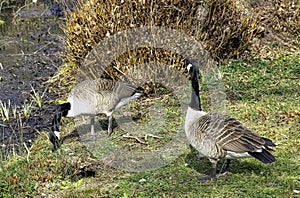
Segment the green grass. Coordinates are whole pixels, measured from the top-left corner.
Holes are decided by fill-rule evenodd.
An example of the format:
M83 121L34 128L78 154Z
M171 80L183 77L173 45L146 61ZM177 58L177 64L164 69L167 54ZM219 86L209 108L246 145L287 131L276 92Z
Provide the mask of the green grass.
M11 197L16 196L31 197L44 195L58 197L184 197L294 197L300 196L292 191L300 189L300 104L300 59L296 56L289 56L270 61L263 61L254 59L242 61L238 60L233 60L227 63L220 68L223 75L223 82L226 88L227 102L227 113L241 121L251 129L264 136L271 138L278 145L274 154L277 161L271 164L263 164L254 159L242 159L233 162L230 173L226 176L219 178L216 184L210 182L200 183L197 178L210 172L210 162L206 159L199 159L195 150L187 149L177 158L166 166L158 169L141 172L131 172L112 168L106 164L96 160L94 155L72 136L64 142L61 149L54 153L51 152L51 145L47 138L46 133L42 133L33 145L29 158L13 156L11 160L1 163L0 174L0 197ZM178 113L178 106L176 102L167 102L163 104L167 121L161 131L153 131L167 139L172 137L172 129L176 129L183 121ZM131 131L123 131L117 127L110 140L129 149L136 149L140 151L144 149L153 150L161 144L165 144L164 140L154 138L145 145L138 142L134 139L124 139L121 135ZM64 121L62 132L64 136L72 133L72 124ZM204 87L203 98L204 108L210 109L208 100L209 92ZM88 175L88 170L94 173L95 177L83 177L81 173ZM130 109L135 113L135 104L131 104ZM136 121L140 123L147 120L147 113L145 113L145 120ZM222 160L217 166L222 167Z
M33 100L34 101L35 101L38 107L41 108L44 101L43 100L44 95L45 95L46 90L45 88L44 92L40 95L32 86L31 84L31 89L33 93L32 95L31 93L31 96Z

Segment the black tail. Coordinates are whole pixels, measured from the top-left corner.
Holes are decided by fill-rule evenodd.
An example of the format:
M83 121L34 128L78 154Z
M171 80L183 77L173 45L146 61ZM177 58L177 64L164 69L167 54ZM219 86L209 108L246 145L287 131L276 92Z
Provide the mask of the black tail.
M134 90L137 92L144 93L144 91L145 91L143 87L139 86Z
M135 93L139 93L143 95L146 95L145 90L143 87L139 86L138 87L137 86L132 94L133 96Z
M269 152L267 150L263 149L262 152L248 152L251 156L259 160L264 163L271 163L276 161L275 157Z
M273 141L267 138L262 137L262 138L265 142L264 146L265 146L267 150L271 150L273 149L269 147L275 147L276 145L272 142Z

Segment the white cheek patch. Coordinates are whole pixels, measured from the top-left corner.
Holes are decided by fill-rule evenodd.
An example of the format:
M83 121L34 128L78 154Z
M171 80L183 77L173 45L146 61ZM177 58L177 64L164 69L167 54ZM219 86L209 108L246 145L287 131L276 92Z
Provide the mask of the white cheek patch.
M190 69L192 66L193 65L189 63L187 66L187 70L190 71Z
M60 132L58 131L54 131L55 136L56 135L59 140L60 138Z

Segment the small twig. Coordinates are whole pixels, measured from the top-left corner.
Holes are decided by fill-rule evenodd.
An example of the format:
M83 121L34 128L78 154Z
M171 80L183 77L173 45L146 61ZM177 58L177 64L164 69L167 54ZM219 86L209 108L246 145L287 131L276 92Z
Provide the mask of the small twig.
M0 123L0 126L3 127L8 127L8 125L5 125Z
M159 139L163 138L164 137L157 136L153 134L147 133L147 135L146 133L144 137L143 137L145 141L142 141L139 137L130 135L129 134L123 135L123 137L128 138L136 139L139 143L146 144L148 144L147 140L149 136L150 137L151 137Z
M285 139L289 139L289 136L282 133L279 134L282 135Z
M50 42L46 44L41 47L32 53L32 55L34 55L41 51L43 49L47 47L51 44L53 43L51 42Z
M29 162L30 151L27 146L25 142L23 142L25 148L27 152L27 161Z
M131 138L136 140L140 143L144 144L148 144L148 143L141 140L137 137L136 136L132 136L127 134L122 136L125 138Z
M0 5L0 13L2 9L4 3L8 4L9 2L5 0L1 2Z
M15 21L15 19L19 14L20 11L24 8L32 4L35 4L32 2L28 4L24 3L26 4L22 6L14 13L13 21Z
M145 135L145 140L147 141L148 136L159 139L164 138L159 136L158 136L148 133Z
M179 7L177 7L173 5L172 7L178 11L181 12L183 12L183 10L178 8Z

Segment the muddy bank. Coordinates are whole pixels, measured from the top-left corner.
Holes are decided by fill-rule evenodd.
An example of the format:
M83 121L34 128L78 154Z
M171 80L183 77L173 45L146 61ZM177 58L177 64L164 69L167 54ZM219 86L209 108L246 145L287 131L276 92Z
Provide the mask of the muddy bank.
M24 147L24 143L29 147L36 137L39 131L47 129L49 126L54 105L53 102L55 95L47 90L47 86L43 83L55 73L62 62L62 58L61 53L64 48L62 42L63 33L60 27L64 19L52 15L49 7L43 3L32 4L23 7L22 9L1 9L0 18L3 22L0 26L0 113L0 143L2 150L2 154L13 151L21 151L20 147ZM42 100L41 108L38 103L38 96Z

